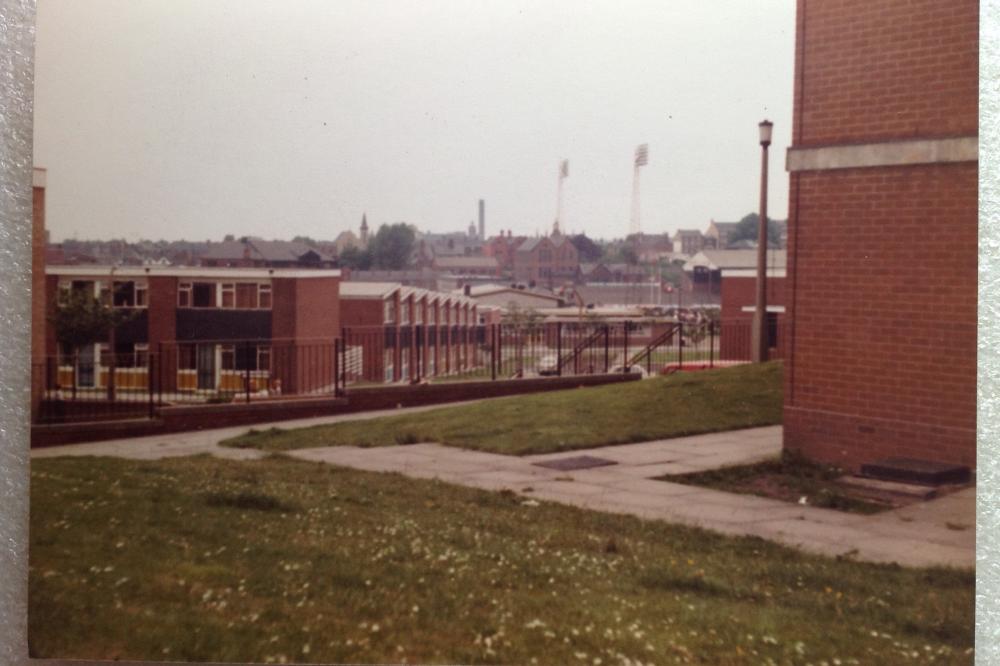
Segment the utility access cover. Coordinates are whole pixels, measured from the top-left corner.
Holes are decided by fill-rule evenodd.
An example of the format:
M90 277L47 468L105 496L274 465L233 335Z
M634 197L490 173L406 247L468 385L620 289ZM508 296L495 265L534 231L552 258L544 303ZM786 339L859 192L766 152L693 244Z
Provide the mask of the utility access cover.
M573 471L618 464L614 461L585 455L572 457L556 459L535 463L535 465L560 471Z

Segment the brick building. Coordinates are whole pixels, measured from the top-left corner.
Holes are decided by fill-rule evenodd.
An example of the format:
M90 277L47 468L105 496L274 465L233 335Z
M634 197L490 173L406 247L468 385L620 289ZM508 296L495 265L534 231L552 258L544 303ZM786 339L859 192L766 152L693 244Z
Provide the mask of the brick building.
M693 229L680 229L673 235L673 249L674 253L690 256L702 250L705 246L705 240L700 231Z
M109 385L114 367L114 387L142 389L149 386L148 359L152 353L159 361L158 380L163 391L209 392L245 390L248 379L253 391L306 393L332 383L333 341L340 333L339 293L340 271L334 270L238 269L156 267L50 266L46 272L45 292L48 303L62 302L71 290L79 290L112 307L132 312L132 317L115 329L108 341L72 350L59 344L51 327L46 333L46 356L49 374L58 374L58 384L82 388L101 388Z
M707 249L725 249L729 246L730 238L737 229L739 222L718 222L710 219L710 223L704 235L704 247Z
M894 456L975 466L976 454L977 223L979 3L975 0L843 1L798 0L793 128L786 166L790 172L789 277L792 328L787 351L784 429L785 448L850 467Z
M483 245L483 252L485 256L495 257L499 266L501 273L506 276L512 276L514 272L514 263L517 250L528 238L521 236L515 237L509 229L505 235L501 232L499 235L492 238Z
M550 286L577 279L579 272L579 253L571 241L566 237L558 233L551 236L529 239L519 245L514 254L513 275L515 279L521 282L543 284Z
M345 342L349 379L383 382L410 381L415 379L453 374L479 367L480 361L476 355L478 314L476 303L467 297L404 286L398 283L370 282L346 282L341 285L341 312L346 334Z
M720 358L724 360L744 360L751 357L751 337L753 317L756 310L756 268L728 268L720 271L720 319L719 330ZM782 266L769 267L767 271L766 293L767 328L769 355L771 359L783 358L787 334L787 299L786 270L782 261Z

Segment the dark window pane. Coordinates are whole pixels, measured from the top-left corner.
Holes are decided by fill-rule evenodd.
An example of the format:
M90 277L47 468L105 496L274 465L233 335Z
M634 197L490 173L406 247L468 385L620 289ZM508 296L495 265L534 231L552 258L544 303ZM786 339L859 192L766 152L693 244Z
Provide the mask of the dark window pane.
M212 307L214 299L214 285L209 283L195 283L193 286L193 307Z

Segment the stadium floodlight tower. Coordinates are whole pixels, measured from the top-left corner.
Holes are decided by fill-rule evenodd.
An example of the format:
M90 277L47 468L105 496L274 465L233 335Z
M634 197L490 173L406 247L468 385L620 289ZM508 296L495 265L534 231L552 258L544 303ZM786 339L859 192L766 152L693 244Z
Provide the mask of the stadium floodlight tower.
M641 233L639 193L640 191L640 167L648 165L648 144L642 144L636 147L634 161L632 203L632 207L629 234L632 235Z
M558 235L561 233L560 224L562 218L563 186L563 181L569 176L568 159L565 159L560 162L557 189L557 207L556 216L553 227L553 235Z

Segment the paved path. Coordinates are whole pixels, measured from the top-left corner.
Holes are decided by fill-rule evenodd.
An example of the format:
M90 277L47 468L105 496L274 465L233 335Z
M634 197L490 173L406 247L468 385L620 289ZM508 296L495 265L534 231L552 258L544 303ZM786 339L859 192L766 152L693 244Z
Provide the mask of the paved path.
M846 555L862 560L917 566L942 565L973 567L975 560L975 488L971 488L928 502L922 502L871 517L653 480L654 476L754 462L778 455L781 448L781 427L776 426L561 453L519 457L465 450L430 443L377 448L335 447L304 449L289 452L293 457L379 472L395 472L417 478L437 478L447 482L490 490L510 489L522 495L592 509L697 526L732 535L753 535L825 555ZM32 458L59 455L109 455L145 459L206 453L231 458L256 458L264 455L258 451L218 447L218 440L246 431L246 426L233 428L32 450ZM581 455L599 457L617 464L569 472L537 466L537 462ZM435 408L423 407L279 423L278 427L296 427Z

